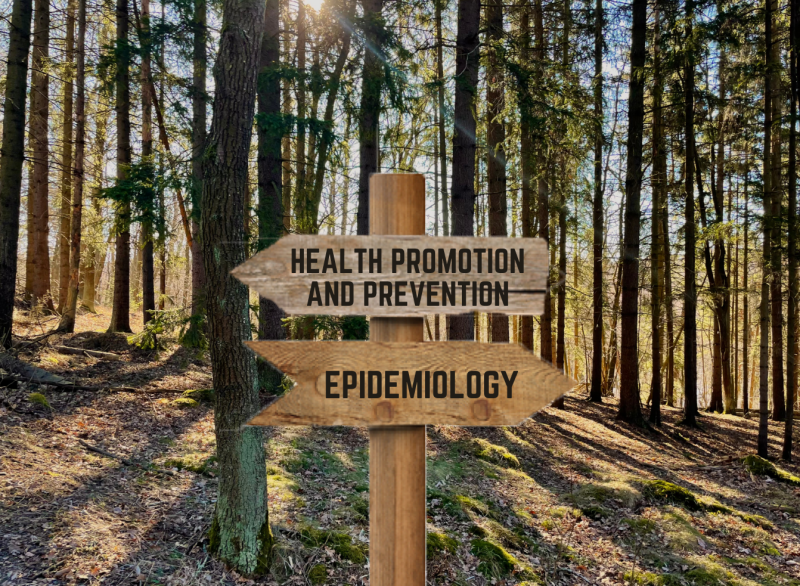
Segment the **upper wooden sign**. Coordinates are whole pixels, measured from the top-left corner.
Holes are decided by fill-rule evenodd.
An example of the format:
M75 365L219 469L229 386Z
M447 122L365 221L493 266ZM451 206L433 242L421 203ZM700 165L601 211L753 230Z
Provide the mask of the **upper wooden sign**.
M290 314L368 315L390 317L409 317L433 313L455 314L479 311L506 314L542 314L548 262L546 245L542 239L489 237L359 236L288 235L233 270L233 275Z
M522 346L514 344L483 344L468 341L434 342L277 341L251 341L248 345L296 382L295 388L269 406L250 421L249 425L326 425L384 426L436 424L441 425L486 426L516 425L570 390L576 384L558 369L536 357Z

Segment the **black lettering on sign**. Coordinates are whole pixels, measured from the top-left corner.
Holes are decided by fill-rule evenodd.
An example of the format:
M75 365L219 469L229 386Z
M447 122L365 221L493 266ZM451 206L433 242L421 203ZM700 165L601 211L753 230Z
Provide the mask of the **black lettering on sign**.
M358 388L360 398L414 399L423 397L423 385L425 398L475 399L482 397L494 399L499 397L499 382L501 375L506 387L506 398L511 399L513 395L513 388L518 372L496 371L469 371L466 375L466 389L457 386L456 371L438 371L352 371L325 371L325 396L332 399L349 398L349 392ZM341 375L341 383L337 380Z
M326 371L326 398L339 398L339 393L333 393L332 389L338 386L338 383L332 381L331 378L333 376L338 375L339 371Z

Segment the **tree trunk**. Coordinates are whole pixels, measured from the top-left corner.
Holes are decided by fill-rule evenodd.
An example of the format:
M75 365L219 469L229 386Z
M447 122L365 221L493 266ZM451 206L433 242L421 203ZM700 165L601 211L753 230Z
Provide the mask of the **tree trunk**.
M258 111L259 115L258 134L259 237L258 250L269 247L283 235L282 187L282 145L283 133L281 124L276 123L282 118L281 103L279 0L267 0L264 23L264 35L261 43L258 86ZM263 297L259 299L259 339L279 340L285 337L283 322L284 312L273 302ZM263 360L257 359L259 387L274 392L281 386L281 373Z
M49 109L49 67L50 9L49 0L36 0L34 24L31 81L31 107L30 140L32 144L33 164L31 201L29 206L31 235L29 248L27 252L30 275L30 288L27 292L34 305L42 303L49 309L55 309L50 295L49 212L48 174L49 168L49 142L48 131Z
M631 56L631 79L629 89L629 115L626 181L626 201L623 262L622 267L622 298L621 311L622 333L620 360L620 402L618 418L636 425L644 425L640 406L638 352L638 280L640 231L640 201L642 178L642 149L644 122L644 85L646 49L646 0L633 0L632 6L633 14Z
M130 49L128 41L129 17L127 0L116 0L116 86L115 103L117 134L117 183L127 180L131 159L130 132L130 94L129 81ZM129 316L130 308L130 233L131 205L130 201L116 203L116 249L114 271L114 283L112 313L109 332L131 332Z
M142 100L142 141L141 152L142 164L146 166L149 179L153 184L154 172L152 126L152 112L154 96L148 83L151 77L150 0L141 0L141 21L140 42L142 55L141 60ZM142 302L143 324L147 324L152 318L152 312L156 309L155 298L154 245L154 225L153 220L155 213L155 194L153 190L149 189L150 198L145 205L141 227L142 233Z
M781 218L782 214L782 189L781 172L782 168L781 149L782 120L781 111L784 98L781 89L782 67L780 19L780 4L776 4L772 12L776 17L772 25L772 42L768 45L770 61L767 68L767 74L771 77L772 93L772 111L771 116L773 127L771 134L771 165L769 171L772 175L771 180L771 271L770 290L771 288L772 366L772 420L783 421L786 413L784 390L783 354L784 349L783 338L782 285L782 237L783 227Z
M602 173L604 136L603 135L604 116L603 103L603 22L604 16L602 0L596 0L594 14L594 59L595 65L593 86L594 98L594 191L592 213L593 243L593 308L592 367L590 400L598 403L602 402L603 386L602 366L603 362L603 243L604 239L603 210L604 206Z
M748 358L749 348L750 321L749 310L749 221L748 212L749 200L748 185L749 167L746 167L744 199L745 197L744 219L744 241L743 264L743 291L744 291L742 303L743 307L742 328L743 332L742 337L742 391L743 413L747 414L749 410L749 401L750 389L748 373L749 362Z
M379 171L379 119L381 104L383 69L380 31L383 27L382 5L384 0L361 0L363 10L365 46L361 86L362 90L359 117L359 150L360 154L359 173L359 191L357 219L357 235L369 235L369 176Z
M206 86L207 54L207 0L194 0L193 42L192 114L192 187L190 196L192 204L191 224L192 238L192 315L200 315L204 312L205 284L206 280L203 259L203 248L200 237L202 213L201 202L203 183L203 158L206 140L207 97Z
M487 130L487 171L489 198L489 235L507 237L507 216L506 169L505 140L506 136L504 116L505 104L504 84L503 17L503 6L500 0L490 0L485 9L485 17L487 24L486 42L487 48L486 126ZM492 342L508 343L509 337L508 316L501 314L491 314L491 322Z
M59 326L60 330L70 333L74 332L80 278L82 213L84 176L85 130L85 74L86 22L86 0L78 0L78 27L77 50L75 119L76 128L75 141L75 166L73 174L72 204L70 228L70 277L67 298Z
M686 0L686 51L684 68L685 132L685 257L684 336L684 420L687 425L695 426L698 411L697 400L697 340L696 327L697 309L695 249L696 245L694 191L694 152L695 148L694 131L694 86L695 64L693 31L694 9L694 0Z
M12 10L9 38L2 132L2 148L0 152L0 346L10 349L12 342L13 316L15 296L22 172L24 158L25 114L27 90L28 57L31 41L32 0L14 0Z
M479 55L480 0L458 0L458 25L457 29L453 137L453 163L451 187L452 236L474 236L475 200L475 172L476 126L475 109L478 83ZM474 340L474 329L473 314L469 313L450 317L448 327L448 340Z
M757 447L758 455L764 458L768 457L768 416L770 309L769 305L771 272L772 197L773 193L771 148L772 144L774 91L774 77L770 71L778 65L774 62L775 53L771 50L773 43L773 33L777 8L777 0L765 0L765 29L766 63L764 107L763 184L763 255L760 312L759 385L759 426Z
M531 213L533 207L532 194L533 161L532 126L531 122L532 114L532 101L527 90L528 77L524 77L525 83L516 84L525 90L518 99L520 115L520 162L521 184L521 230L523 239L533 237L533 219L536 215ZM521 7L521 13L519 19L519 31L522 41L519 69L529 76L530 64L530 0L524 0ZM520 320L520 341L522 345L532 351L533 347L533 316L523 315Z
M437 68L438 90L437 94L438 106L438 119L439 151L441 190L442 223L444 236L450 236L450 221L447 182L447 155L445 121L445 81L443 65L443 49L444 45L442 23L442 11L445 5L445 0L435 0L435 10L437 45Z
M64 75L63 86L62 152L61 171L59 245L59 279L58 312L64 313L69 288L70 274L70 244L71 238L70 223L71 219L73 168L72 153L73 127L73 79L75 12L75 0L69 0L67 4Z
M214 70L215 96L212 121L206 151L201 207L204 213L201 230L207 287L206 308L209 320L213 385L216 392L215 425L220 472L219 496L209 537L211 550L225 563L244 575L263 574L268 569L273 541L267 514L266 469L262 429L243 425L260 409L254 355L241 342L251 338L247 287L231 276L230 271L246 259L246 246L242 219L248 187L248 157L253 126L259 53L263 28L264 4L257 0L224 0L218 55Z
M788 294L787 317L787 349L786 390L787 394L784 439L782 458L787 461L792 461L793 420L796 397L797 371L797 299L798 295L797 272L797 180L796 157L796 135L798 88L797 69L798 31L798 0L790 0L790 70L791 90L789 152L789 197L787 218L788 222Z
M567 232L566 207L566 190L561 195L558 212L559 246L559 257L558 264L559 274L557 294L557 327L556 356L556 367L563 372L565 367L565 358L566 294L566 280L567 258L566 254ZM553 406L560 409L564 409L564 400L563 396L553 401Z

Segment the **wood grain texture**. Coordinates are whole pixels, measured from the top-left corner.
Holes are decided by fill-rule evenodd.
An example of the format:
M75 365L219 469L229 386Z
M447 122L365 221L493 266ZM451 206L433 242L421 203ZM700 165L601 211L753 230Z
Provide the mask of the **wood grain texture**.
M570 390L576 384L552 365L541 360L518 344L483 344L476 342L300 342L253 341L248 343L257 353L297 382L295 388L251 420L250 425L327 425L384 426L437 424L442 425L487 426L516 425ZM358 389L349 392L348 398L326 398L325 371L434 371L455 372L456 393L465 393L468 372L505 371L509 373L517 371L511 400L506 397L506 386L501 375L499 382L500 392L498 398L449 398L420 398L378 399L360 398Z
M305 315L310 314L396 316L419 316L431 313L456 314L476 310L505 314L540 314L543 309L543 298L548 260L544 240L531 238L444 237L371 235L367 236L311 235L293 234L285 237L233 270L232 274L264 297L273 301L289 314ZM455 250L456 260L461 249L521 250L524 258L524 272L488 272L486 253L482 258L482 273L477 271L477 253L471 253L471 273L439 272L438 251L435 272L425 273L420 262L420 272L408 272L408 263L397 266L397 272L392 272L392 249L412 249ZM307 305L312 281L320 283L324 301L324 282L338 283L344 281L352 282L354 287L354 303L350 306L331 306ZM322 273L292 272L292 249L318 249L316 269L322 270L326 250L332 250L338 271L344 250L344 264L352 273L330 272ZM364 304L364 281L406 282L404 299L409 306L379 306L378 298L371 299L369 305ZM422 282L470 282L466 305L462 304L462 291L459 285L456 289L456 305L442 305L441 284L432 289L431 305L428 301L427 288L419 306L414 305L410 283L418 287ZM508 306L472 304L471 283L508 281ZM381 249L382 273L358 272L358 256L355 249ZM394 219L400 219L407 215L406 211L393 215ZM367 259L364 255L364 270L368 271Z
M370 429L370 585L375 586L426 586L426 430L424 425L403 427ZM392 175L376 173L370 177L370 232L374 235L397 234L425 234L425 191L424 176L417 174ZM380 317L370 320L369 355L376 344L393 343L423 343L423 317L393 318Z

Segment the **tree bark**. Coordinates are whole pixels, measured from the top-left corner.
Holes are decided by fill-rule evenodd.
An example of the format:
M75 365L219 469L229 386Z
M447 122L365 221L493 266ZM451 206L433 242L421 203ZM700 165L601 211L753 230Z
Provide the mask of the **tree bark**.
M49 68L50 10L49 0L36 0L35 9L32 58L30 142L32 143L33 165L31 198L29 206L31 236L29 242L27 265L30 273L30 288L26 292L33 305L43 303L47 309L55 309L50 294L49 212L49 191L48 187L49 153L48 123L49 117L49 76L46 72Z
M603 246L604 238L603 211L604 207L602 174L604 137L603 132L604 119L603 100L603 22L604 16L602 0L596 0L594 12L594 78L593 82L594 104L594 189L592 209L593 245L593 302L592 368L590 400L597 403L602 402L603 388L602 366L603 362Z
M214 70L215 96L211 128L206 149L201 207L204 215L201 225L204 264L207 280L206 308L209 320L213 385L216 393L215 426L220 472L219 495L210 534L210 548L224 562L244 575L263 574L268 568L273 540L267 515L266 468L262 429L243 425L260 409L254 355L241 342L251 338L247 287L231 276L230 271L246 259L246 250L243 217L248 188L248 157L253 127L259 52L263 30L264 4L257 0L224 0L219 50Z
M192 315L201 315L204 310L205 288L206 279L203 258L203 248L200 236L202 216L201 202L203 182L203 157L206 141L207 98L206 85L207 59L207 0L195 0L194 5L193 40L192 117L192 187L191 194L192 210L191 214L192 248Z
M636 425L644 425L640 403L638 356L638 280L641 208L640 203L642 176L642 150L644 123L644 85L646 50L646 22L647 0L633 0L632 5L633 16L631 54L631 78L629 88L629 114L626 179L626 201L623 262L622 267L622 299L621 310L622 332L620 360L620 402L618 418Z
M0 346L10 349L12 342L13 316L17 268L17 258L21 196L22 169L24 157L25 119L27 91L28 58L31 40L32 0L13 0L7 59L2 134L2 148L0 152Z
M459 0L456 51L452 170L451 192L452 236L474 236L476 127L475 110L477 93L480 52L479 43L480 13L480 0ZM474 340L474 329L473 314L451 316L448 326L448 340Z
M359 151L360 155L359 172L359 191L357 219L357 235L369 235L369 175L379 172L379 121L381 105L383 70L381 43L383 24L382 8L383 0L361 0L363 11L365 46L361 85L361 99L359 117Z
M129 19L127 0L116 0L116 54L117 58L115 83L116 87L115 103L117 134L117 182L125 181L128 176L131 159L130 132L130 95L129 80L130 50L128 41ZM116 232L113 302L109 332L131 332L129 316L130 308L130 233L131 205L130 201L116 203Z
M685 257L684 336L684 420L687 425L695 426L698 411L697 398L697 349L696 318L697 306L695 249L696 245L694 191L694 152L695 148L694 131L694 87L695 65L693 30L694 10L694 0L686 0L686 44L684 70L685 122L685 199Z
M75 45L74 40L75 18L75 0L69 0L67 4L64 75L63 86L62 152L61 171L59 245L59 279L58 312L62 313L65 309L69 287L70 273L70 247L71 233L70 229L71 215L73 170L72 151L73 129L73 69Z
M507 236L507 197L506 188L505 123L504 119L505 101L504 85L503 14L503 6L501 0L490 0L485 8L485 17L487 25L486 41L487 49L486 125L487 131L487 174L489 197L489 236ZM509 337L508 316L500 314L491 314L491 322L492 342L508 343Z
M443 48L444 44L442 22L442 11L445 5L445 0L435 0L435 10L437 45L437 76L438 82L437 95L439 118L438 130L440 171L441 189L442 223L444 236L450 236L450 220L447 183L447 155L445 121L445 82L443 60Z
M78 32L77 45L75 122L76 125L74 169L72 175L73 180L70 231L70 278L65 308L58 328L71 334L74 330L80 281L82 213L84 176L85 132L85 72L86 0L78 0Z
M787 398L782 458L787 461L792 461L793 420L796 397L797 371L797 300L798 294L797 271L797 183L796 138L798 87L797 70L798 30L798 0L790 0L790 69L791 91L790 115L789 156L788 176L789 180L789 195L787 219L788 223L788 281L786 387Z
M761 296L759 312L760 317L759 378L759 427L757 445L758 456L768 458L768 417L770 310L769 305L771 272L772 196L773 192L772 177L772 160L771 153L773 124L774 80L771 70L778 67L774 60L775 54L771 49L773 44L773 33L777 8L777 0L765 0L765 30L766 66L764 100L764 107L763 184L763 246Z
M264 21L264 35L261 43L258 86L258 142L259 229L258 250L267 248L279 239L283 233L282 184L282 147L283 131L280 122L282 117L281 102L279 0L267 0ZM259 300L259 339L278 340L285 338L285 330L282 320L285 313L273 302L261 296ZM263 360L257 360L259 387L273 392L279 388L282 378L281 373Z
M531 9L530 0L523 0L519 20L520 35L522 40L521 54L519 68L527 76L523 78L524 83L518 82L518 86L522 87L523 91L518 99L520 115L520 162L521 184L521 230L523 239L533 237L533 221L534 217L532 195L533 161L532 118L532 102L528 86L530 66L530 17ZM533 352L533 316L523 315L520 320L520 343Z
M141 153L142 163L146 168L152 186L154 175L152 123L152 115L153 103L155 96L151 94L151 88L149 82L151 75L150 4L150 0L141 0L141 19L140 42L142 55L141 60L142 104L142 148ZM142 302L143 324L147 324L152 318L152 312L156 310L155 296L154 238L155 193L151 187L148 191L151 196L146 204L141 225L142 237Z

